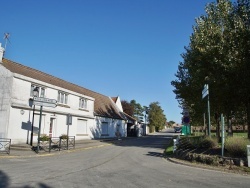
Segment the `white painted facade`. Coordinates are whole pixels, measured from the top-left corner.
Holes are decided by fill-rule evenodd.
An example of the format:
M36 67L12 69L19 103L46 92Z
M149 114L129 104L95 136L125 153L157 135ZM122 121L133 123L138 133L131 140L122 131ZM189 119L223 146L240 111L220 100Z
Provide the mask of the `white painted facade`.
M0 134L0 138L8 138L12 139L12 143L30 143L31 138L32 122L33 124L33 143L37 142L38 129L39 125L40 112L41 106L33 106L33 98L31 95L31 85L44 88L45 94L44 98L54 99L58 100L58 91L66 93L68 97L67 105L58 103L55 108L42 106L41 126L40 133L42 135L47 135L53 137L58 137L63 134L67 134L68 127L67 122L67 115L72 114L72 125L69 125L69 136L75 136L76 140L115 137L115 133L118 129L122 136L126 136L127 128L125 120L94 116L94 107L95 99L91 97L87 96L53 85L28 77L15 73L11 72L3 66L0 58ZM85 109L79 107L79 98L86 98L87 104Z

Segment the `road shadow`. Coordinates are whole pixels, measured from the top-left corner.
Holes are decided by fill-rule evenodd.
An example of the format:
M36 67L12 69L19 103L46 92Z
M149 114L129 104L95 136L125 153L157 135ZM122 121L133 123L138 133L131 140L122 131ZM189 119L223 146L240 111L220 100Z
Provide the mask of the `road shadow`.
M10 188L14 186L11 186L11 184L9 176L4 172L0 170L0 188ZM38 188L52 188L52 187L40 182L38 182L36 186ZM15 188L32 188L35 186L24 185L26 186L19 186Z
M163 158L164 156L164 154L163 153L155 152L147 152L149 153L145 155L150 156Z
M9 180L10 182L8 175L2 171L0 169L0 187L3 188L8 188L9 186Z
M157 135L150 135L139 137L130 137L122 138L121 140L115 139L117 140L111 139L113 140L104 140L101 142L110 142L114 145L124 147L135 147L150 148L154 148L165 149L169 144L173 137L173 135L164 132L162 133L157 133Z

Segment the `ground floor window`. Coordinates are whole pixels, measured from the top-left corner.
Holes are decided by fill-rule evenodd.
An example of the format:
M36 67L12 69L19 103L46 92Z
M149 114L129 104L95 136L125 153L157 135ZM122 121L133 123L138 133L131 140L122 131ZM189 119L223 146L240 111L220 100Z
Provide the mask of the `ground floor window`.
M78 119L77 122L77 135L80 136L88 135L88 133L87 120Z

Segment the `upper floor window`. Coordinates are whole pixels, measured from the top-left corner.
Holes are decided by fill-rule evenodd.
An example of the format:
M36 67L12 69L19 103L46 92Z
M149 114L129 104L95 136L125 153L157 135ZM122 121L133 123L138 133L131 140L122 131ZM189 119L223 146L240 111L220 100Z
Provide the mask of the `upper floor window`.
M40 86L37 86L32 84L31 86L30 95L32 97L33 97L34 89L37 88L38 90L38 92L39 96L37 97L41 97L44 98L45 96L45 88Z
M58 103L67 104L68 102L68 94L60 91L58 91L58 100L57 98Z
M79 108L87 109L87 99L83 98L80 98L79 101Z

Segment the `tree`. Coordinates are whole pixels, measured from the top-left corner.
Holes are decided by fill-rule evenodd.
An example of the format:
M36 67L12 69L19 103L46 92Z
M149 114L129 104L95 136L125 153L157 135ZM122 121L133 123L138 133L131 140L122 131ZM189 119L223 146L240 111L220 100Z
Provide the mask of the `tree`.
M201 114L204 112L203 107L203 102L201 99L201 92L205 83L204 77L209 78L210 96L211 114L217 113L218 114L222 113L226 115L228 124L231 122L231 112L241 111L245 108L248 121L248 136L250 139L250 86L249 84L250 78L250 5L249 0L238 0L235 4L228 0L217 0L217 3L211 3L206 6L206 15L203 15L196 19L196 24L193 28L193 33L190 38L189 46L185 48L186 52L182 54L183 62L180 62L176 76L177 79L170 83L175 87L174 92L181 106L187 106L193 109L191 114L192 122L202 122ZM230 131L231 126L228 127Z
M143 122L143 113L144 109L141 105L141 104L136 102L136 100L131 100L130 103L131 107L132 105L133 110L134 114L133 112L133 117L136 118L137 121L139 122Z
M164 112L161 107L160 108L159 102L154 102L149 105L149 114L148 112L149 126L152 133L153 128L154 126L156 131L162 130L166 122L166 118L163 112Z
M132 105L131 107L131 105L128 101L124 100L121 101L121 102L123 110L125 113L131 116L133 116L134 112L134 109Z

